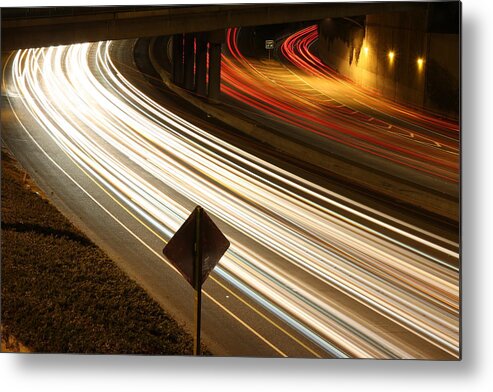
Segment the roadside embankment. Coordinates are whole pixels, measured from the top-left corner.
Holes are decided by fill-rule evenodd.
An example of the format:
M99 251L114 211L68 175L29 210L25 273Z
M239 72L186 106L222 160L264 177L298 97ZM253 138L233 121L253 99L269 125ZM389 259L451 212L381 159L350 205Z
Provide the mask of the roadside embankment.
M192 337L166 313L145 291L119 269L104 253L76 228L44 197L42 192L7 151L2 148L1 159L1 189L2 233L1 295L2 351L27 351L50 353L91 353L114 354L187 355L192 353Z

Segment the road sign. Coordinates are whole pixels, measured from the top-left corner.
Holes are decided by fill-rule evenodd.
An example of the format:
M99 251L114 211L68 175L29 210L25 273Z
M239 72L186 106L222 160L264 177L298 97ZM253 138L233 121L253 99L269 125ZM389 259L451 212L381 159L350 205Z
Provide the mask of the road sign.
M274 49L274 40L265 40L265 49L271 50Z
M231 246L229 242L205 211L198 205L164 248L163 253L166 257L180 272L185 279L191 284L195 291L195 321L194 354L199 356L201 352L200 342L201 320L201 299L202 285L225 252Z
M188 218L175 234L164 248L163 252L166 257L180 272L187 281L195 288L197 288L194 282L194 266L195 252L194 245L196 241L196 229L197 221L200 213L200 231L199 236L200 242L198 245L202 252L202 263L200 285L202 285L210 273L231 244L222 233L209 216L201 207L196 207Z

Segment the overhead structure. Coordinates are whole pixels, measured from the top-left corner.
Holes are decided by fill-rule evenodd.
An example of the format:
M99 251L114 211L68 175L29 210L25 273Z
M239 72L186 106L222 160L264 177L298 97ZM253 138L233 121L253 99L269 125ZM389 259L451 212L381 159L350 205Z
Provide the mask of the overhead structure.
M413 3L388 2L390 3L326 3L219 5L195 6L137 7L54 7L32 8L2 8L1 19L2 50L63 45L85 42L89 42L169 35L180 33L193 33L225 29L229 27L277 24L322 19L328 17L341 17L388 12L404 12L416 7Z

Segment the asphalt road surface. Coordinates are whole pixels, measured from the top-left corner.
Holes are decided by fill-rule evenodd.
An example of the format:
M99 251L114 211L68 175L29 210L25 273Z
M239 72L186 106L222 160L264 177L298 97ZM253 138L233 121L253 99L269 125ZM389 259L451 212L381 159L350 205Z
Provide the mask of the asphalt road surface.
M256 151L250 140L244 140L186 107L176 96L158 91L137 71L132 54L132 41L27 50L13 53L5 64L2 91L2 143L6 144L56 205L80 227L163 306L191 330L193 301L192 289L161 254L164 245L197 204L203 206L232 243L229 250L204 285L203 322L204 341L216 355L260 356L394 358L434 358L451 359L459 357L459 247L455 230L381 206L368 195L355 195L324 180L261 148Z

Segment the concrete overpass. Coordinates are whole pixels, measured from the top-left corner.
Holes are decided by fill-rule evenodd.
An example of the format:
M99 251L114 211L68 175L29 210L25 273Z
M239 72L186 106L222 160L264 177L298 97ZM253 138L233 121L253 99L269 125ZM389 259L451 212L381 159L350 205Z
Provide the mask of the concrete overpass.
M416 7L416 3L370 2L366 3L315 3L223 5L147 7L55 7L33 8L2 8L1 29L1 42L3 51L16 49L70 44L88 42L168 35L180 33L195 33L215 30L238 26L248 26L287 23L311 20L318 20L328 17L344 17L369 14L407 11Z

